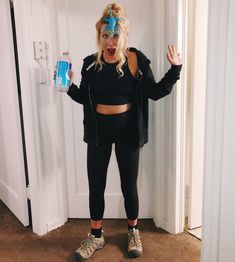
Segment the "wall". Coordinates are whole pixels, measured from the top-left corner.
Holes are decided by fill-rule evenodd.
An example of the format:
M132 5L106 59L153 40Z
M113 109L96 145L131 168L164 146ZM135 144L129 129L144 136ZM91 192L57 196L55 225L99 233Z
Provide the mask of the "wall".
M235 123L234 116L235 106L234 99L235 95L234 82L234 65L235 55L234 51L235 33L234 29L235 17L235 2L231 0L224 2L217 0L209 1L208 46L207 81L206 104L206 132L205 141L204 192L203 217L202 262L212 261L223 262L230 262L235 261L234 236L235 230L235 212L233 207L235 199L235 189L234 191L235 179L234 173L235 167L235 163L234 159L235 153Z

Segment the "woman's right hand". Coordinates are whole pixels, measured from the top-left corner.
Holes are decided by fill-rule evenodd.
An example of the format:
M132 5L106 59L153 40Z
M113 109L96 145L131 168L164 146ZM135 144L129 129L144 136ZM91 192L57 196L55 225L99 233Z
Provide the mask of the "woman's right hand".
M74 74L72 70L70 70L70 86L71 86L73 82L73 78Z
M54 67L53 76L53 80L55 81L57 70L57 66Z

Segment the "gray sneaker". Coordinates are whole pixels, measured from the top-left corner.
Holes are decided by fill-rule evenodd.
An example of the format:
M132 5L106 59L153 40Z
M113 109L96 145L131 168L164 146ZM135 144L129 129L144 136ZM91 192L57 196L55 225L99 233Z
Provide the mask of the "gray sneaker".
M77 261L82 261L91 257L94 252L99 249L103 248L103 247L105 244L104 236L103 235L103 230L102 233L101 238L95 238L95 236L90 233L89 232L88 237L87 239L82 241L79 248L75 251L75 255L77 259Z
M128 253L131 258L135 258L140 256L143 252L143 248L141 240L141 235L140 237L139 230L137 229L132 229L134 230L129 230L128 237Z

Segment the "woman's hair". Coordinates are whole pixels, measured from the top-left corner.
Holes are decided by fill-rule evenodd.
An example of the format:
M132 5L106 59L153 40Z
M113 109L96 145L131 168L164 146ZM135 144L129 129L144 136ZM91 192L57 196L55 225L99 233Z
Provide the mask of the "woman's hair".
M119 35L119 39L117 49L117 56L119 61L116 67L116 69L120 76L124 75L122 68L124 64L126 59L125 60L126 53L128 46L128 38L129 22L125 15L124 8L123 6L115 3L114 3L107 5L105 9L101 18L97 21L96 26L97 35L98 53L96 61L96 68L99 64L99 70L102 70L103 61L102 63L101 59L103 51L100 44L100 39L101 29L102 25L108 23L104 21L104 17L109 17L111 12L114 18L119 18L122 20L118 21Z

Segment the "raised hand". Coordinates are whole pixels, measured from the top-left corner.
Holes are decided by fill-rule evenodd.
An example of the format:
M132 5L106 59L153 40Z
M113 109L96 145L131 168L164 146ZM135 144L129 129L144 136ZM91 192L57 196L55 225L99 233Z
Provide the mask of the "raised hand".
M178 65L182 64L182 60L180 56L180 53L177 53L176 49L174 45L168 45L168 51L166 55L167 55L167 59L171 65Z

